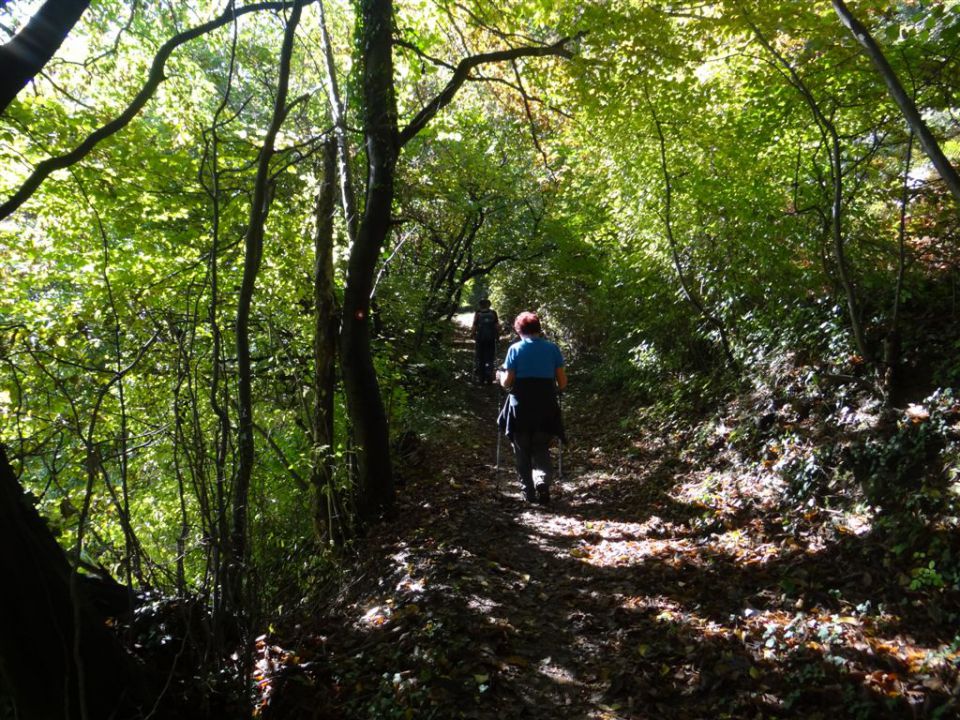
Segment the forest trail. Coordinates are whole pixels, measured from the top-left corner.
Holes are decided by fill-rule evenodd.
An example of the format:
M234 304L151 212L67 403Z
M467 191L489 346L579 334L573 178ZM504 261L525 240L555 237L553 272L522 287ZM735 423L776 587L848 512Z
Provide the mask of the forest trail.
M0 1L0 159L0 578L0 718L100 717L199 720L255 716L260 720L651 719L960 720L960 27L960 0L892 2L698 2L517 0L160 2ZM549 335L571 350L564 476L547 508L521 503L506 441L495 473L497 389L472 383L472 342L440 317L482 291L511 313L523 304L543 309Z
M814 511L790 526L778 511L777 488L682 457L670 438L619 431L615 411L571 382L566 418L572 442L564 451L564 475L548 508L522 503L512 469L512 450L503 442L499 482L495 472L497 387L471 384L472 344L462 335L457 341L458 375L447 391L442 438L429 444L419 472L402 493L397 514L364 541L362 572L346 584L319 632L301 640L297 654L261 644L263 669L284 667L308 682L283 684L264 716L335 718L602 718L905 717L934 717L956 686L956 656L937 638L950 632L929 610L906 603L892 610L905 588L881 566L857 515Z

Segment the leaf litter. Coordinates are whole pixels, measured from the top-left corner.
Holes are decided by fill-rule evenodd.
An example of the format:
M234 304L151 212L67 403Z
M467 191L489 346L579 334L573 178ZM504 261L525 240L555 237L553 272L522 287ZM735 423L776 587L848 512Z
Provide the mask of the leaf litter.
M522 504L509 469L493 470L492 388L464 387L460 422L428 444L425 466L402 495L395 516L373 528L357 549L356 570L283 640L262 638L258 643L259 714L267 718L774 718L956 717L960 693L955 594L911 589L864 514L811 507L798 510L784 503L782 482L764 462L749 467L722 450L705 459L684 452L686 436L593 429L597 399L573 396L574 443L564 450L565 476L548 508Z

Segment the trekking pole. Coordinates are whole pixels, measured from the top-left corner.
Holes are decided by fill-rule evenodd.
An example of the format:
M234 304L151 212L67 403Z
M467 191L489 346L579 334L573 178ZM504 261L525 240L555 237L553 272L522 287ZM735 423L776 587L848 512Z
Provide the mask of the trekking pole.
M559 450L558 465L558 481L563 481L563 441L564 440L560 439L558 450Z
M558 448L559 452L558 463L558 481L563 481L563 449L564 441L562 437L559 440L559 444ZM561 391L558 395L558 406L560 414L561 423L561 427L563 427L563 420L562 401L563 395Z
M501 430L499 424L499 415L502 405L502 389L498 381L497 404L497 425L496 462L495 468L496 482L496 490L499 494L500 486L500 462L501 440Z

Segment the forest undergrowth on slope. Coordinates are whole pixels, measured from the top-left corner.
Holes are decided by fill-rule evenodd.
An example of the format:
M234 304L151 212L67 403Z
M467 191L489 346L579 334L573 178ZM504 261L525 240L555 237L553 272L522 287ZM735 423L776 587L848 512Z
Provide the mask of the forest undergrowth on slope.
M869 399L834 386L815 389L802 381L811 368L783 367L779 391L746 392L695 416L662 414L599 390L586 373L576 374L566 401L571 443L564 449L564 475L548 508L523 504L513 480L508 451L499 477L493 468L496 390L469 381L469 348L461 343L456 375L437 378L439 425L428 440L392 522L377 528L358 545L359 556L377 557L345 574L337 592L297 625L258 641L261 712L265 718L319 717L474 718L798 718L953 717L958 710L959 672L957 535L946 525L931 532L894 523L871 507L851 478L813 487L801 450L817 457L856 448L871 413ZM913 443L917 462L932 462L936 432L956 443L960 405L942 397L891 414L896 442ZM858 419L837 423L834 412L854 413Z

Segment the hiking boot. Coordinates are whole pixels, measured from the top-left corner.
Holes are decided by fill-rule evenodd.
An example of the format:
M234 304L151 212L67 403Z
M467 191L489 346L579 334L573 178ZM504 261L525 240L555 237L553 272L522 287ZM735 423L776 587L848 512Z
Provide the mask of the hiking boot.
M541 505L548 505L550 502L550 491L549 486L544 484L537 487L537 502Z

